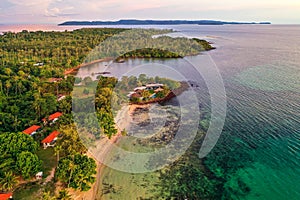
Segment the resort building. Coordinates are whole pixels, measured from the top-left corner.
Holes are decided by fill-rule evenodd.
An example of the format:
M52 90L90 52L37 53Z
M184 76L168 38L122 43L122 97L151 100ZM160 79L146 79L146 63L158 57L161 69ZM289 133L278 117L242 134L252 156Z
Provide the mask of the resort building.
M39 131L40 131L41 127L37 125L34 125L30 127L23 131L23 133L27 134L31 136L35 134Z
M57 138L60 134L58 131L54 131L51 133L43 140L42 140L41 144L42 142L43 146L45 149L49 147L54 147L56 142Z
M45 117L42 121L45 123L50 122L50 124L52 124L56 122L59 118L60 116L61 118L62 114L61 112L57 112L53 114L48 117L48 120L45 119Z
M130 92L127 96L128 98L133 99L143 99L143 91L147 90L148 91L152 91L152 93L150 97L148 98L156 98L156 94L159 92L164 90L164 86L163 84L155 83L151 83L153 84L148 84L144 86L138 87L135 88L133 92Z
M2 194L0 192L0 200L9 200L13 198L12 196L13 194L12 193L8 193Z
M163 84L155 83L153 84L147 84L146 87L147 90L155 90L161 88L159 89L163 89L164 85Z
M36 175L36 180L41 180L43 177L43 172L41 171L42 172L38 172Z

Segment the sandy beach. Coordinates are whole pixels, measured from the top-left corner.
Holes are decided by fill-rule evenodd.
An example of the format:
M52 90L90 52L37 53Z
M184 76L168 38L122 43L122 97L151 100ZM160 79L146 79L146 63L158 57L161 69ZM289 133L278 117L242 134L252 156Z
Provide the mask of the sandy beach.
M75 196L76 196L75 200L92 200L97 199L97 195L100 188L101 183L100 182L102 173L106 166L102 163L101 163L99 157L103 160L107 157L110 151L113 147L119 140L122 136L122 131L128 129L132 120L132 115L137 108L148 108L152 105L137 105L133 104L131 105L124 105L118 112L115 118L116 127L118 131L116 135L115 135L110 139L104 136L98 141L95 148L91 149L87 152L87 155L92 158L96 161L97 167L96 182L93 184L91 189L87 192L74 192Z

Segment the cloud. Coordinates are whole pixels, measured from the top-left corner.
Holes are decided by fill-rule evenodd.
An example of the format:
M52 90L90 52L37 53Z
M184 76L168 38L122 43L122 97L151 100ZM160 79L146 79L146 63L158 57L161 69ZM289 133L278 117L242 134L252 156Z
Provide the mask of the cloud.
M15 5L20 6L30 6L41 5L39 6L43 5L47 5L52 1L50 0L9 0L9 2Z
M49 17L56 17L67 16L71 16L80 15L75 13L72 13L68 12L74 8L75 7L69 6L68 7L62 8L54 7L52 8L48 7L45 11L45 12L44 16Z

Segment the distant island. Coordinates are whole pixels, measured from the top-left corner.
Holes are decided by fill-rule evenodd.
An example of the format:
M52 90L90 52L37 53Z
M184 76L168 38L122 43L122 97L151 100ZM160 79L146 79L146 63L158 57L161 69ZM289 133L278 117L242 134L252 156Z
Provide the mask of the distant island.
M238 25L241 24L271 24L271 22L229 22L210 20L140 20L132 19L126 20L122 19L124 20L114 21L69 21L59 24L59 26L75 26L96 25L186 25L190 24L199 25L219 25L234 24Z

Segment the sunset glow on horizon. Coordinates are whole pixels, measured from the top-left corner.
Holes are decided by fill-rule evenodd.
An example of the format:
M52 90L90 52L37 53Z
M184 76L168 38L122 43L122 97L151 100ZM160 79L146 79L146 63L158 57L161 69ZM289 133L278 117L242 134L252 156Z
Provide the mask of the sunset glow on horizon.
M155 0L150 1L130 0L126 1L114 0L91 0L87 1L81 0L33 0L29 1L25 0L1 0L0 5L0 24L4 24L17 23L22 24L35 23L39 24L60 23L69 20L104 20L135 19L178 19L197 20L206 19L228 21L268 21L279 24L297 24L300 20L300 2L293 0L280 1L278 0L245 0L241 1L235 0L213 1L207 0L191 0L179 1L167 0L163 1Z

